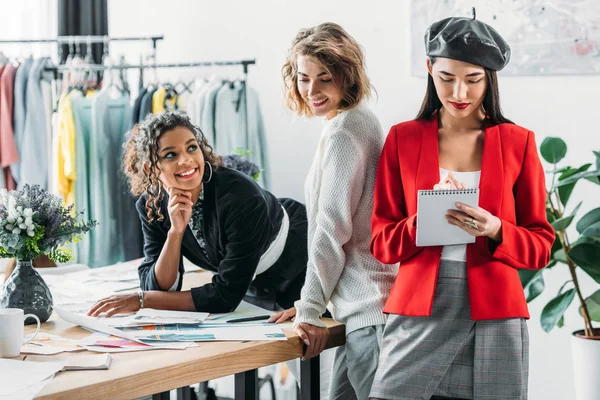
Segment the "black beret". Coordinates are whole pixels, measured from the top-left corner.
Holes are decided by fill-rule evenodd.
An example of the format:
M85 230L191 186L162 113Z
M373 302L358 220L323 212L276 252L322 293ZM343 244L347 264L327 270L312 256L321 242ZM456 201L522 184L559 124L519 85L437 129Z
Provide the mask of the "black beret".
M456 17L451 17L433 23L427 30L424 37L427 57L443 57L458 60L493 70L500 71L508 64L510 57L510 47L497 31L490 26L474 18Z

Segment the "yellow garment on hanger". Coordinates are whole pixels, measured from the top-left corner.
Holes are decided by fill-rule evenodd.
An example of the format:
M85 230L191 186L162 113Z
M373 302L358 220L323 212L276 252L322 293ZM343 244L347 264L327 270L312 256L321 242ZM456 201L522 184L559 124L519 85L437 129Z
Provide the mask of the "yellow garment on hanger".
M58 153L57 157L58 169L57 183L59 192L62 196L66 206L74 204L75 198L74 184L76 179L76 168L75 149L76 131L72 107L71 94L65 91L61 96L59 100L57 116L57 129Z
M163 87L156 90L152 96L152 114L158 114L165 111L165 102L167 90ZM166 101L166 104L168 108L168 111L172 111L176 109L183 111L183 105L181 101L181 96L177 95Z

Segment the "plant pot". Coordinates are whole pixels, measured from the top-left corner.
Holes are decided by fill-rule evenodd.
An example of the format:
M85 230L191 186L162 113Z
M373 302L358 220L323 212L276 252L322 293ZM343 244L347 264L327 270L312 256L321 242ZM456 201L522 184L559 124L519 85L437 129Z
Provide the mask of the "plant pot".
M571 341L573 358L573 367L575 383L576 400L596 400L600 398L600 329L594 329L594 338L584 337L584 330L573 332Z
M38 272L33 267L32 261L28 260L18 260L16 267L4 285L4 289L0 298L0 308L16 308L23 309L25 314L31 313L37 316L41 322L47 321L53 310L53 302L51 293L48 287ZM26 318L25 325L32 324L36 322L33 318Z

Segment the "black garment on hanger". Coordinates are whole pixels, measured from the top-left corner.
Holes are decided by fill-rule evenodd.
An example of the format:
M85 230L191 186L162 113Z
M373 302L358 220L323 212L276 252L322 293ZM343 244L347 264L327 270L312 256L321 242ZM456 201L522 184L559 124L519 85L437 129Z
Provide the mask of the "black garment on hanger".
M108 35L108 23L107 0L88 0L84 1L76 0L58 0L58 36L87 35ZM92 52L96 64L101 64L103 51L103 43L92 44ZM64 63L69 53L69 43L62 43L62 57L60 64ZM82 55L86 53L86 45L84 41L79 47Z

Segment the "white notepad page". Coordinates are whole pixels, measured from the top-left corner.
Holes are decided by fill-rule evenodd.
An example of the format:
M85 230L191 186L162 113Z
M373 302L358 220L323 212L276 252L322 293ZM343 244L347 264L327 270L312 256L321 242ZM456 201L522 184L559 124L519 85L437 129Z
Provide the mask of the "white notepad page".
M427 246L450 245L474 243L476 238L459 228L448 223L445 217L448 209L457 209L454 204L459 201L472 207L478 207L479 199L479 188L473 189L447 190L418 190L418 197L417 224L417 234L416 245L419 247Z

